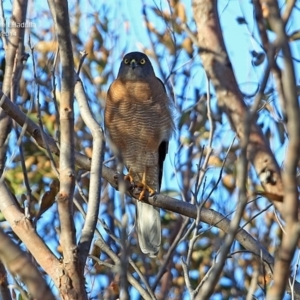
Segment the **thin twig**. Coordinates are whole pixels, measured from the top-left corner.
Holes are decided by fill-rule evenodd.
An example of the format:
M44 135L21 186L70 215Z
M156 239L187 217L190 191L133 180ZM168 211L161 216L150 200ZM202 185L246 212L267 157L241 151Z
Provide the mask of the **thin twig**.
M186 228L189 222L189 218L185 218L184 221L181 226L176 237L173 242L169 248L167 253L164 257L164 262L162 266L160 268L157 275L156 275L154 283L151 286L152 289L155 290L161 278L165 272L166 270L167 265L168 265L171 258L175 250L178 245L182 240L182 235Z
M56 139L59 140L60 138L60 125L59 121L60 117L59 109L57 101L56 92L56 79L55 70L56 70L59 53L59 47L58 47L55 53L54 59L51 72L52 82L52 99L54 104L56 115L55 121L56 127Z
M95 244L103 251L108 254L110 258L114 261L115 265L120 266L120 260L118 256L113 252L105 242L102 237L95 241ZM127 273L128 281L134 286L144 299L148 300L152 300L152 298L149 294L149 293L144 290L136 279L128 272Z
M37 89L36 97L37 105L36 104L38 115L38 122L40 129L41 134L44 144L46 147L47 154L49 158L52 168L58 177L59 177L59 173L57 168L56 163L50 150L50 148L47 142L45 137L45 133L43 129L43 126L41 114L40 95L40 87L37 76L35 60L34 49L31 43L31 39L29 34L29 36L28 43L31 51L32 63L33 67L34 81L36 85Z

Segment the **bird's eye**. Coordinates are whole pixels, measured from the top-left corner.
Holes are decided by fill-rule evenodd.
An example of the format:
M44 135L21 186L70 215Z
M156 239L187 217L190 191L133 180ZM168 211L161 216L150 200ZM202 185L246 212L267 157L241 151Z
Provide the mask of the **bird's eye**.
M125 64L129 64L129 59L125 58L124 61Z
M140 64L144 65L146 62L146 61L143 57L140 61Z

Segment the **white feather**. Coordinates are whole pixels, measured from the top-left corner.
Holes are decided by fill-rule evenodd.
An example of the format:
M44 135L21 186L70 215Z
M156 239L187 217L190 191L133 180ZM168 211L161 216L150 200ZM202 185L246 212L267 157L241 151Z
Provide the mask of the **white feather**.
M159 209L141 201L137 201L137 227L138 239L140 247L143 253L147 254L151 257L155 257L160 249L161 241L161 228L160 211Z

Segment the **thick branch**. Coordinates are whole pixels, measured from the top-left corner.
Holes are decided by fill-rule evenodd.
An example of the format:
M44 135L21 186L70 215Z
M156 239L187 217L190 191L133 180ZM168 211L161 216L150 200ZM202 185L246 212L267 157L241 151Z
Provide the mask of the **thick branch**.
M12 300L9 288L8 287L7 273L2 261L0 261L0 279L1 277L0 284L0 298L4 300Z
M11 226L12 229L20 239L21 239L38 263L52 279L57 286L59 286L59 271L61 266L59 262L42 240L37 234L31 223L18 208L13 197L4 183L0 180L0 192L1 198L0 205L0 209L4 216Z
M194 15L198 31L198 43L200 47L203 65L211 81L215 88L219 104L224 110L229 119L234 131L238 134L239 139L243 139L244 127L244 122L248 109L239 90L230 61L228 57L223 39L218 17L217 6L217 1L213 0L194 0L193 5ZM266 179L262 183L265 191L271 195L276 195L276 199L283 199L283 190L280 169L269 146L260 128L257 124L252 124L249 139L249 143L247 149L247 155L254 167L258 175L261 179L264 174ZM274 202L277 209L282 212L282 203Z
M42 135L42 133L39 126L25 115L16 104L12 103L8 97L0 91L1 98L0 102L0 106L7 114L22 127L23 127L26 122L26 131L35 141L37 145L45 149L46 149L45 143L47 144L51 153L55 154L55 155L59 156L59 152L60 152L55 140L46 133L44 131ZM75 155L77 165L83 168L88 170L90 167L90 159L85 156L77 152ZM43 137L44 136L45 141L44 143Z
M58 196L58 208L61 225L61 242L64 254L64 258L68 264L73 261L74 257L73 251L76 246L75 235L75 229L73 221L73 209L72 202L75 184L74 142L74 121L73 98L74 81L73 76L74 65L73 64L72 47L70 37L69 19L67 2L63 0L59 1L50 0L49 4L54 22L60 49L61 62L62 66L62 87L60 107L60 188Z
M23 252L18 246L14 244L8 236L0 229L0 238L1 242L0 247L0 259L4 262L6 266L13 275L17 275L24 282L28 289L28 291L33 298L36 299L54 300L55 298L51 292L43 277L26 253Z
M7 36L5 55L5 66L4 77L1 90L14 101L16 99L19 86L19 80L23 69L24 51L24 42L25 26L13 26ZM5 166L7 146L5 142L12 128L12 120L0 107L0 177L2 174ZM27 0L21 0L19 1L14 1L13 4L12 15L10 20L10 24L23 24L26 22Z
M285 97L285 105L287 117L287 129L289 137L289 142L287 147L283 175L282 175L284 187L284 205L283 216L286 221L285 232L283 236L282 243L277 253L274 271L274 284L268 292L267 299L282 299L286 288L290 273L290 267L299 238L300 234L300 228L298 222L298 202L297 171L297 165L299 160L300 146L299 138L300 134L299 107L294 69L292 57L285 29L285 21L281 18L277 0L268 0L264 2L268 9L269 13L268 20L271 27L276 34L275 47L282 50L284 66L282 81L283 89ZM293 5L293 1L290 1Z
M63 263L70 280L66 285L62 285L60 290L63 297L81 299L85 300L87 296L85 290L83 272L79 260L76 242L75 229L73 217L73 199L75 183L74 124L74 67L68 7L68 2L65 0L48 0L49 5L54 22L55 31L57 36L60 52L62 75L62 86L60 106L60 167L59 171L60 175L60 189L57 198L61 230L60 241L62 246L64 259Z
M10 24L25 24L26 20L27 4L27 0L13 1L13 8L9 26L11 31L7 35L7 47L5 53L5 70L4 75L3 86L2 90L8 97L12 92L12 99L15 99L19 85L19 81L23 67L23 62L25 58L24 53L24 42L25 26L10 26Z

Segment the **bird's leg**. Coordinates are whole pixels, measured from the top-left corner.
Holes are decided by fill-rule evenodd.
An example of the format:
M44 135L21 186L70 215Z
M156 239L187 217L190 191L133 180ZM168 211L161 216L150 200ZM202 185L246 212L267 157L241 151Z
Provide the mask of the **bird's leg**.
M142 181L138 183L138 186L142 188L142 190L139 196L139 199L138 200L142 201L144 199L146 190L148 191L150 196L153 196L151 195L155 194L155 190L148 186L146 182L146 170L143 174Z

